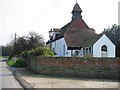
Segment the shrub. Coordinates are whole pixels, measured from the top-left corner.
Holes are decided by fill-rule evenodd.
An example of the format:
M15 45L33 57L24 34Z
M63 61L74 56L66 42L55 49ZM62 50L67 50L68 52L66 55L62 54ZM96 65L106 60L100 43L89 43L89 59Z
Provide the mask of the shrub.
M21 60L17 60L15 64L15 67L26 67L27 65L25 61Z
M7 62L8 65L12 67L26 67L27 65L25 61L21 60L17 60L9 59Z
M38 47L34 49L32 49L32 55L35 56L43 56L44 51L43 47Z
M39 47L38 47L29 51L26 51L21 53L22 57L26 58L31 55L36 56L55 56L55 54L50 48L41 46Z
M14 67L15 63L15 60L11 59L10 58L7 62L8 65L12 67Z
M55 56L55 54L50 48L44 47L43 54L43 56Z

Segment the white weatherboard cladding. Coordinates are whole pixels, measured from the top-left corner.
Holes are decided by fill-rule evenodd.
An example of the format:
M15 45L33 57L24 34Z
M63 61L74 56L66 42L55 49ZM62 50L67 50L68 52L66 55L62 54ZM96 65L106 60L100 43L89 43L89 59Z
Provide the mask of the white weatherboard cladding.
M65 41L64 38L60 38L62 39L57 40L52 43L52 48L55 52L57 55L58 56L64 56L71 57L71 50L67 50L67 46Z
M115 57L115 46L106 35L103 35L93 46L93 56L96 57L102 57L101 54L101 47L104 45L108 46L107 47L107 57Z

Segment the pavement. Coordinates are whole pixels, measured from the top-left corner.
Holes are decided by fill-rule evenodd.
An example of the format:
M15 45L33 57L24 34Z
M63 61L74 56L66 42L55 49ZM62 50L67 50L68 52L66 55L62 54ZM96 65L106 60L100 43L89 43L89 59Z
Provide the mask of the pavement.
M24 68L16 68L14 69L15 71L15 76L22 85L23 83L23 87L26 88L117 88L115 89L119 88L120 84L119 82L115 80L101 79L95 79L79 78L63 77L55 77L37 74L36 74L32 71L28 69Z
M17 82L12 73L9 69L9 68L6 63L5 60L7 59L0 59L0 90L2 89L9 88L21 88L22 90L21 84L20 86L19 82Z
M19 85L19 81L18 83L12 74L11 71L9 71L8 67L4 64L3 68L2 69L2 86L3 90L5 88L22 88L20 84Z

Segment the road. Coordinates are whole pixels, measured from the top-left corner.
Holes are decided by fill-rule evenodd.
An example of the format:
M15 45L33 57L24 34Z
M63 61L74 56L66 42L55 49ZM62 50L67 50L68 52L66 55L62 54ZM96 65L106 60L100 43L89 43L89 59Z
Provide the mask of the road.
M23 88L21 86L16 80L12 74L12 73L9 69L9 68L6 63L5 61L1 61L4 59L0 59L0 89L1 90L1 88Z

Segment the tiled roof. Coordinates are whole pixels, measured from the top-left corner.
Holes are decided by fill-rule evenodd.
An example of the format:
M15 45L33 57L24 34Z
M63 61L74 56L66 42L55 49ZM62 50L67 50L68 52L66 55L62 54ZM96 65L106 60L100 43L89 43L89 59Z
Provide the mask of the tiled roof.
M86 24L82 18L79 17L75 20L70 22L64 26L59 30L60 34L56 37L57 38L51 41L53 42L60 39L64 37L67 45L69 49L80 49L82 47L90 46L97 41L100 36L94 32L94 30L89 28L87 24ZM50 43L49 41L48 43Z
M60 29L60 35L63 36L64 36L64 34L66 31L70 26L72 22L73 21L70 22L64 26Z
M86 24L82 18L78 17L71 25L70 28L83 29L89 29L88 25Z
M58 38L56 38L56 40L60 39L64 37L64 33L70 28L83 29L89 29L88 25L86 24L82 18L79 17L75 20L70 22L61 28L59 32L60 32L60 36L59 34Z
M93 40L93 43L96 39L96 36L98 39L98 36L93 30L89 29L80 29L70 28L65 32L64 36L66 43L69 49L72 48L74 49L82 47L87 46L87 42L85 41ZM95 40L92 39L95 38ZM91 42L90 44L92 44Z
M85 40L84 39L83 47L92 47L92 45L104 34L96 34L95 36L88 38Z

